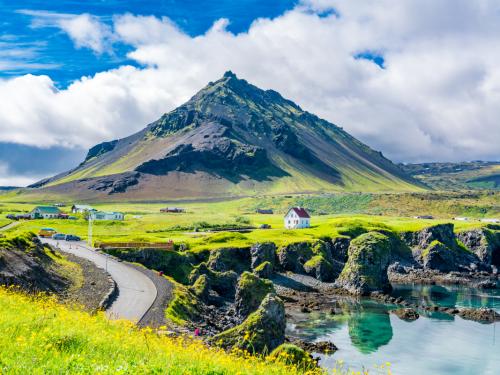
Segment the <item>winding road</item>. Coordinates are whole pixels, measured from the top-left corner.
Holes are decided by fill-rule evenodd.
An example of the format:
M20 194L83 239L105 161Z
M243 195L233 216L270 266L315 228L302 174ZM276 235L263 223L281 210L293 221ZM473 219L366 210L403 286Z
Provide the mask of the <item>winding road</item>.
M58 241L50 239L42 239L42 241L60 249L60 250L88 260L107 271L116 283L119 291L118 297L106 311L108 318L113 319L126 319L138 322L147 312L153 304L157 296L157 290L153 282L147 276L131 266L125 263L119 262L103 253L98 252L84 243L86 242L74 242Z

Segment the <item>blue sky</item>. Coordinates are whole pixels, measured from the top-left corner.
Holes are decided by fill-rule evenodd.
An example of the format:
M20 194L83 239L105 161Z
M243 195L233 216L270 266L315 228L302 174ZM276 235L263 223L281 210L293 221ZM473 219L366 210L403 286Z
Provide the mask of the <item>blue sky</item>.
M294 7L296 0L275 0L271 1L253 0L171 0L149 1L138 0L64 1L40 1L26 0L14 1L0 0L0 33L3 46L18 51L24 51L26 57L20 56L17 60L23 64L0 70L0 77L18 76L25 73L50 75L60 88L66 87L68 83L83 76L89 75L125 64L136 64L133 60L127 58L125 54L131 50L130 46L116 43L113 53L96 54L92 49L74 48L73 43L66 33L55 27L48 27L37 26L33 14L47 12L58 14L79 14L88 13L96 16L104 23L111 23L113 15L127 13L168 17L190 36L196 36L205 33L217 19L226 18L230 20L228 30L234 33L240 33L246 31L252 22L259 17L273 18Z
M474 2L467 0L317 0L161 1L119 0L83 1L0 0L0 185L23 185L73 167L83 159L88 148L97 143L130 135L187 100L197 91L229 70L262 88L276 90L305 109L341 126L351 134L396 162L500 160L500 74L498 41L500 37L500 2L493 0Z
M247 0L195 0L165 0L155 1L133 0L111 0L91 1L87 0L61 1L20 0L16 1L0 0L0 46L11 54L0 53L0 62L4 59L9 66L0 68L0 77L8 78L29 74L50 76L58 88L65 88L71 82L83 76L91 76L98 72L114 68L124 64L137 65L134 61L127 58L126 53L130 51L131 46L117 44L112 53L96 53L89 49L75 47L69 36L58 28L37 26L33 14L37 12L49 12L59 14L76 14L89 13L98 17L102 22L110 23L114 14L126 13L152 15L159 17L169 17L184 31L192 37L205 33L217 19L226 18L231 21L227 29L234 33L240 33L246 31L252 22L259 17L273 18L294 7L296 0L277 0L269 1ZM0 176L0 184L9 185L23 184L37 178L59 173L75 166L85 158L86 149L75 147L68 148L57 146L45 148L0 141L0 173L2 165L8 166L9 174L17 177L10 178Z

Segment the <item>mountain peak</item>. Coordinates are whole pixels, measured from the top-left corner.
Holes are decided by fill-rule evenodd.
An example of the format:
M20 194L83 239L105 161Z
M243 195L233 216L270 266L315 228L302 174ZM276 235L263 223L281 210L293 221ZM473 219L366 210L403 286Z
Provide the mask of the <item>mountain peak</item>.
M230 70L229 70L224 73L223 78L237 78L236 74L235 74Z

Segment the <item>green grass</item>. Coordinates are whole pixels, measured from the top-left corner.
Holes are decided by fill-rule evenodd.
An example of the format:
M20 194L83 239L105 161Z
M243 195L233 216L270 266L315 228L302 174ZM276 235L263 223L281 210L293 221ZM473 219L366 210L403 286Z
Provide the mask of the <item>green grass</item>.
M357 194L337 197L330 204L326 196L279 197L262 199L250 198L209 203L204 202L180 204L188 212L180 214L163 214L158 211L167 204L128 203L118 204L96 204L95 207L102 210L119 211L126 213L124 222L94 222L92 238L96 241L166 241L171 239L177 244L185 244L190 250L199 251L225 247L241 247L250 246L255 243L268 241L275 242L278 246L301 241L311 241L324 237L333 237L341 235L354 236L370 230L414 231L429 226L450 221L450 219L428 220L419 220L398 215L370 215L358 213L344 214L313 215L311 228L299 230L285 230L283 223L283 212L299 199L305 200L321 211L324 202L332 205L331 212L337 204L346 211L350 201L357 212L363 206L368 208L383 197ZM76 234L86 239L88 230L88 223L80 216L78 220L41 220L25 221L4 232L12 235L21 234L27 231L37 232L43 227L52 227L65 234ZM409 210L413 207L415 212L420 205L431 205L447 208L458 203L452 198L446 199L422 200L422 196L403 195L384 197L384 205L390 201ZM226 232L217 233L195 232L195 227L202 231L204 226L234 226L249 225L257 227L264 223L269 224L273 227L265 230L257 229L248 233ZM33 204L3 202L1 207L5 212L14 211L26 212L34 208ZM455 231L482 226L481 222L472 220L468 222L455 221ZM270 207L276 211L273 215L265 215L255 214L255 207L265 208ZM481 207L480 202L473 205L474 196L467 199L471 210ZM499 199L500 193L487 198L492 206ZM386 208L387 212L401 213L402 208L396 211ZM68 210L69 206L62 209ZM427 212L420 209L421 213Z
M11 290L0 289L0 370L1 374L45 374L49 373L114 374L285 374L293 375L304 372L300 368L285 365L271 358L261 359L248 355L229 354L221 350L206 347L200 342L181 338L177 339L161 336L148 329L140 330L127 321L108 321L102 312L95 316L57 304L54 299L46 297L30 297L15 293Z

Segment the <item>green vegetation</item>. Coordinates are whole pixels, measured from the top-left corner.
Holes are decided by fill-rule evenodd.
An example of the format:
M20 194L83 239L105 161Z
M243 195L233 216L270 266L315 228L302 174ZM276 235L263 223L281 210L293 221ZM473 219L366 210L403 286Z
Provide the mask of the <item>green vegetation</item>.
M0 373L11 374L75 373L84 374L146 374L157 373L180 374L282 374L291 375L303 373L305 369L294 366L288 366L272 358L260 359L247 354L241 355L207 347L199 341L182 338L170 338L159 335L147 328L142 330L125 321L108 321L102 313L92 316L86 313L70 309L56 303L54 299L46 297L30 297L15 293L10 290L0 288ZM321 370L309 368L309 374L321 373Z
M306 369L311 366L313 360L307 352L293 344L283 344L278 347L271 352L271 357L284 363L290 365L296 365L300 368Z

